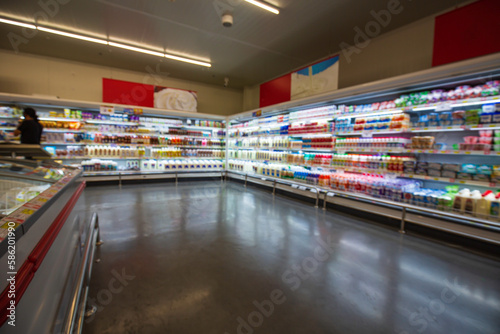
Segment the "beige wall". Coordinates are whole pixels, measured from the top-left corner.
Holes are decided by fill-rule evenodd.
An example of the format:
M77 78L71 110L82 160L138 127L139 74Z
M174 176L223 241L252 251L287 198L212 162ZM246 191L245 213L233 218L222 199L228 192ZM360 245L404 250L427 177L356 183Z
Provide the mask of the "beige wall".
M372 39L370 43L358 53L347 54L351 61L349 62L344 53L340 51L339 89L418 71L430 68L432 63L434 32L434 16L432 16L405 26ZM243 106L245 111L259 108L259 101L260 97L259 90L260 85L245 87L244 92ZM355 41L344 41L352 46Z
M157 84L161 86L198 91L198 112L225 115L241 112L243 104L243 90L232 89L166 77L161 77L161 82L146 77L147 73L137 72L53 58L12 52L0 49L0 92L31 95L36 94L55 96L65 99L69 99L96 102L102 102L102 77L142 83Z
M434 16L426 19L416 22L375 38L365 48L361 49L359 54L354 53L349 56L351 61L346 58L344 52L340 52L339 88L343 88L422 70L430 68L432 63L434 32Z

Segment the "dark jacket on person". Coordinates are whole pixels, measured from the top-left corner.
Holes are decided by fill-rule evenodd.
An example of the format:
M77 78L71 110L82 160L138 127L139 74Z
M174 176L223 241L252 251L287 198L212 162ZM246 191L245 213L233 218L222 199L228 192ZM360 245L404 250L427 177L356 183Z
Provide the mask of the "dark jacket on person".
M23 120L21 124L17 128L21 133L21 140L20 140L22 144L40 144L43 127L40 123L34 120Z

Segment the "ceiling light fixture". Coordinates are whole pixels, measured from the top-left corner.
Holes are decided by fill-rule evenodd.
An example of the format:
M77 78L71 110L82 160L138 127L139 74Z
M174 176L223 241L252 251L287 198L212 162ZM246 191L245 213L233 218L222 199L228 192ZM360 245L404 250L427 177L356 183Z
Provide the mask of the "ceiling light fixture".
M171 59L175 60L189 63L193 64L207 67L211 67L211 63L199 61L187 58L176 56L169 54L165 54L165 58Z
M129 50L138 52L152 55L160 57L164 57L165 55L166 54L162 53L145 49L140 48L123 44L119 43L111 42L111 41L107 43L111 46Z
M211 67L211 63L196 60L179 56L168 54L146 49L105 40L72 33L62 31L17 21L10 20L8 19L0 18L0 23L4 23L12 25L19 26L32 29L36 29L45 32L59 35L72 38L91 42L99 44L107 45L124 49L156 56L184 62L207 67Z
M14 21L6 19L0 18L0 22L13 25L19 26L32 29L36 29L36 26L31 24L27 24L22 22Z
M260 1L254 0L244 0L247 2L264 9L269 11L275 14L279 14L279 10L271 6Z
M48 32L54 34L60 35L77 39L83 40L100 44L107 44L109 43L105 40L93 38L81 35L70 33L65 32L48 28L37 26L37 29L41 31Z

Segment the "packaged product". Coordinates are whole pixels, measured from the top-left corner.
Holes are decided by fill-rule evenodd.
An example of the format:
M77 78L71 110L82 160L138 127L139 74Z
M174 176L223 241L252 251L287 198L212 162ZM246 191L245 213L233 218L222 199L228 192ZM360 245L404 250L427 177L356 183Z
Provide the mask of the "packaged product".
M476 174L472 176L472 178L473 180L478 181L489 182L490 180L490 175L480 174Z
M438 204L437 209L449 212L450 211L452 210L453 205L453 201L458 191L458 186L449 186L447 187L446 188L446 192L438 197Z
M429 163L428 164L428 168L431 169L440 170L442 169L442 165L441 163L431 162Z
M500 104L496 104L495 107L495 112L493 113L492 122L493 123L500 123Z
M457 179L462 180L470 180L472 179L472 175L468 173L460 172L458 173L457 174Z
M465 210L466 199L470 197L470 190L466 188L460 191L455 195L453 203L453 210L458 212L462 214Z
M483 124L487 124L492 123L493 115L495 112L495 108L487 105L484 105L481 112L480 113L480 123Z
M415 174L415 168L413 167L404 167L404 170L403 170L405 174Z
M463 164L461 170L462 173L475 174L477 173L477 166L473 164Z
M422 168L427 169L429 167L429 163L424 161L419 161L418 163L417 161L417 166L418 168Z
M472 109L474 110L467 110L465 113L465 124L470 125L475 125L479 124L480 116L479 118L480 111L476 109Z
M437 177L441 177L441 170L433 169L428 169L428 175L430 176Z
M441 174L442 174L442 177L451 178L456 178L457 176L456 172L447 170L443 170Z
M427 174L427 169L421 168L416 168L415 170L415 174L418 175L422 175L426 176Z
M492 166L492 169L491 182L496 182L494 183L500 182L500 166Z
M451 115L452 115L452 121L451 119L452 125L461 125L465 124L465 111L463 110L456 110L458 111L454 111Z

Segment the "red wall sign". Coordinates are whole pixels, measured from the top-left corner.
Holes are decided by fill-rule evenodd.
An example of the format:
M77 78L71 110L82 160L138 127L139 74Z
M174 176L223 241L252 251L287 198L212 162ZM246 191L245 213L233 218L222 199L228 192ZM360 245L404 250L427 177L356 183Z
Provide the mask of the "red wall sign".
M433 56L433 66L441 65L493 53L500 52L500 1L496 0L481 0L437 17L435 23L434 49Z
M289 101L291 97L291 73L281 77L270 81L265 83L260 86L260 107L262 108L267 106Z
M150 85L118 80L103 78L102 85L103 83L103 102L108 103L131 105L147 107L154 107L154 86Z

